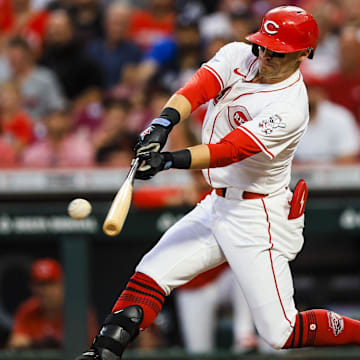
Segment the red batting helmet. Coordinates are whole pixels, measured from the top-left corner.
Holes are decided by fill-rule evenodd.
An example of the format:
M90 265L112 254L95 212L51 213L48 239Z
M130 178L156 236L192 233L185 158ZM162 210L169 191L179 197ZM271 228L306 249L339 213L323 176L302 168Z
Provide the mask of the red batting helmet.
M308 49L312 50L308 58L312 58L317 44L318 32L318 26L311 14L301 8L293 6L280 6L268 11L265 15L262 21L260 30L255 33L247 35L246 39L252 43L262 46L276 52L283 53L288 53Z

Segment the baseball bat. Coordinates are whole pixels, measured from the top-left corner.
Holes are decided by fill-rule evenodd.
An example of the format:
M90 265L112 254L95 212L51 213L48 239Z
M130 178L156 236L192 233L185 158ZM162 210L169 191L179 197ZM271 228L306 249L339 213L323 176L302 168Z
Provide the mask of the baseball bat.
M117 193L115 197L109 210L103 225L103 229L104 233L110 236L115 236L120 233L123 226L129 210L131 202L133 189L133 185L135 173L139 165L139 158L135 158L124 182Z

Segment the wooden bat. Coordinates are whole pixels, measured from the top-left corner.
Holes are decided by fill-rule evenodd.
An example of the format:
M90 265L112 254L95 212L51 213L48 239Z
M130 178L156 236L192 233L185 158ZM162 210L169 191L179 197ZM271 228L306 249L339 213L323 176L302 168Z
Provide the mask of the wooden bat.
M133 189L133 185L135 173L139 165L139 158L135 158L124 182L117 193L115 197L109 210L103 225L103 229L104 233L110 236L115 236L120 233L123 226L129 210L131 202Z

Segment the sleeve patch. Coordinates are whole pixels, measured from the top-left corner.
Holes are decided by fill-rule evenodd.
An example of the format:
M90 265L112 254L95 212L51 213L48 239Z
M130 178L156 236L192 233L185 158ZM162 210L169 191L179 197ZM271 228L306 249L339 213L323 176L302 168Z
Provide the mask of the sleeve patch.
M264 135L269 135L277 128L284 128L286 127L286 123L283 122L281 117L278 115L272 115L267 119L261 120L259 123L259 128L260 126L262 132L266 134Z

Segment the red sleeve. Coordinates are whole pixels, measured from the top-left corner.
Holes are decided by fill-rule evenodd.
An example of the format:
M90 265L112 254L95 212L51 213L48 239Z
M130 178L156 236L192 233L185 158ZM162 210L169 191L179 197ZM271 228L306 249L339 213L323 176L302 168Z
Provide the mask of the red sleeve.
M31 297L20 305L15 314L14 319L13 329L12 330L13 334L18 334L27 335L31 337L32 335L31 329L30 325L33 320L33 314L35 313L38 306L38 302L35 298Z
M250 156L262 151L260 147L245 133L239 129L235 129L218 142L220 143L212 144L208 144L210 152L210 168L219 167L223 167L242 160Z
M184 87L177 91L177 94L181 94L187 98L191 104L193 111L201 105L204 104L211 99L216 97L219 93L221 89L221 85L215 76L207 69L202 67L197 71L187 83Z

